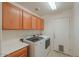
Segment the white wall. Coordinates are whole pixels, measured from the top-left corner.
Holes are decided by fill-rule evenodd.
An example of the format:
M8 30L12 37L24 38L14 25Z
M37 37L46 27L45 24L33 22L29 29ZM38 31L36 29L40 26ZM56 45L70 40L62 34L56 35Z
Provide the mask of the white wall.
M53 44L54 36L53 38L54 34L53 36L54 32L54 23L53 25L54 20L58 20L64 18L69 18L70 22L72 19L72 9L70 9L68 10L54 14L50 15L46 15L42 17L46 20L44 20L45 22L44 21L45 25L44 23L45 27L44 26L45 29L43 33L49 35L51 39L51 48L53 51L54 47L53 46L54 42ZM69 35L70 37L69 38L71 42L70 41L70 46L71 50L70 48L70 54L72 54L72 45L71 32ZM71 28L71 24L69 27ZM69 32L70 32L70 31L69 30ZM63 41L64 41L64 40L63 39Z
M1 35L2 29L1 31L2 27L2 3L0 3L0 56L1 54Z
M40 34L42 32L39 30L3 30L2 33L2 40L5 41L18 40L21 38L29 36L35 34Z
M79 56L79 3L74 3L73 18L74 19L73 22L73 52L74 56Z

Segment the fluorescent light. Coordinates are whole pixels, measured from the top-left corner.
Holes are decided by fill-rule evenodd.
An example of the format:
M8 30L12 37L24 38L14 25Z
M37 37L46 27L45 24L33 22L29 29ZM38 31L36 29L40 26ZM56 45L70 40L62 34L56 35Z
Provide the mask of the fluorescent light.
M53 10L57 9L56 8L56 6L55 2L48 2L50 6L52 9Z

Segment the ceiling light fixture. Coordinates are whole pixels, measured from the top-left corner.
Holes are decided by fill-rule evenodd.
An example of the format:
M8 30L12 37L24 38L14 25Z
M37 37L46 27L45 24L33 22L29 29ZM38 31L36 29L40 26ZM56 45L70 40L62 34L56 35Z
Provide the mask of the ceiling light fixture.
M52 9L53 10L57 9L56 8L56 6L55 2L48 2L48 3Z

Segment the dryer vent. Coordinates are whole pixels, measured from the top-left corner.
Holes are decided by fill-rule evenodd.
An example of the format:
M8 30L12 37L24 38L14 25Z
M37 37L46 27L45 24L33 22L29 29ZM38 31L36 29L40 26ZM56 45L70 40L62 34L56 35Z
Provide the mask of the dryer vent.
M59 45L59 47L58 45L59 51L64 52L64 46L63 45Z

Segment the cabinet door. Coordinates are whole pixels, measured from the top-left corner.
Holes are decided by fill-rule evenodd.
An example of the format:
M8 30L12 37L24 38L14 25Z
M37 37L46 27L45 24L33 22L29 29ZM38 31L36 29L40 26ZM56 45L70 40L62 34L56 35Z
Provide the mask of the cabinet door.
M44 28L44 20L42 19L40 19L40 26L41 28L39 29L43 30Z
M29 29L27 30L32 29L32 19L30 14L24 11L23 12L23 29Z
M32 29L36 30L37 28L37 17L33 16L32 17Z
M3 29L21 29L22 27L22 22L21 24L22 20L22 11L18 8L8 3L3 3Z
M27 55L27 47L25 47L23 48L13 52L6 56L7 57L26 57Z
M37 29L39 30L43 30L44 26L43 20L39 18L37 20Z

